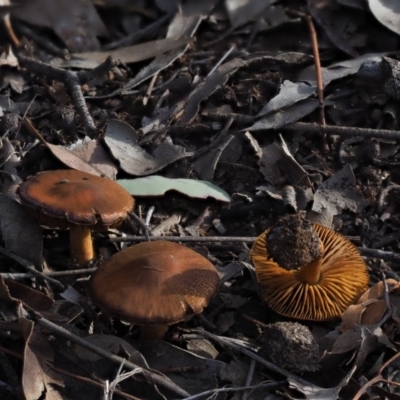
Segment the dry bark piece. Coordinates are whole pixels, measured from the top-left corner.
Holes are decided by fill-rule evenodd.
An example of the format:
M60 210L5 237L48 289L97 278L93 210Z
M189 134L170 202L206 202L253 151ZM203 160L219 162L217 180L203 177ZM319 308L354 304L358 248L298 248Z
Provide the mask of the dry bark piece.
M94 255L91 234L91 229L100 231L120 225L134 207L134 201L130 194L118 184L110 180L80 171L74 170L56 170L43 172L30 177L18 187L18 194L22 204L27 207L42 224L52 228L70 229L70 237L71 251L80 267L85 267Z
M290 317L305 320L323 321L338 318L349 305L355 303L368 287L369 278L367 268L356 247L339 233L318 224L312 225L321 243L322 257L300 267L288 270L280 266L268 252L267 238L270 230L265 231L256 241L251 252L251 257L256 269L256 273L263 297L269 306L278 313ZM282 240L281 247L291 252L290 247Z
M260 355L270 360L275 364L290 371L298 372L311 371L315 371L319 368L318 364L319 354L319 347L308 327L295 322L278 322L276 323L267 325L264 332L258 339L263 344L259 351Z
M161 338L166 331L167 326L181 321L195 314L200 314L218 290L219 276L213 264L196 252L182 245L166 241L155 241L137 244L116 254L110 259L104 262L92 276L89 283L89 293L93 303L106 313L128 322L145 326L141 333L142 338Z

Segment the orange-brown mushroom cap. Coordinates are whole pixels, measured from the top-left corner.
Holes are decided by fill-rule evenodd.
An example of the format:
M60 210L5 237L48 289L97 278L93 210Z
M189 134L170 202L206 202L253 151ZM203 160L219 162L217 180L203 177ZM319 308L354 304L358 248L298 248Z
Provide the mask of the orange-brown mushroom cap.
M302 267L290 270L280 267L267 252L267 240L268 230L259 236L253 247L251 254L252 261L255 265L257 278L263 296L266 302L273 310L282 315L298 319L320 321L329 320L339 318L344 311L350 304L354 304L368 287L369 279L367 268L356 247L339 233L318 224L313 224L313 228L318 235L323 247L322 259L314 261L320 265L320 275L318 280L312 284L304 282L300 275Z
M101 265L92 276L89 282L89 293L93 303L109 315L117 317L124 321L142 325L151 324L163 324L167 325L179 322L194 314L201 313L218 290L219 276L213 264L196 252L182 245L166 241L155 241L137 244L119 252Z
M50 227L68 228L72 224L83 225L99 230L117 226L126 218L128 213L133 209L134 203L133 197L123 188L114 181L76 170L57 170L42 172L30 177L18 187L18 194L22 204L28 207L33 211L40 222Z

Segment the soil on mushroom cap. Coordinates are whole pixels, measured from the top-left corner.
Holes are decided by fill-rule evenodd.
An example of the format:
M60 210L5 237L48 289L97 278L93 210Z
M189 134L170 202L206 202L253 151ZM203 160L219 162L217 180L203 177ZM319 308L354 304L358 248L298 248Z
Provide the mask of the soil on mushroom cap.
M322 251L320 242L317 234L314 230L310 221L305 218L305 213L300 213L295 215L287 215L279 219L275 225L271 229L267 236L267 249L268 253L280 266L289 270L308 264L322 256Z

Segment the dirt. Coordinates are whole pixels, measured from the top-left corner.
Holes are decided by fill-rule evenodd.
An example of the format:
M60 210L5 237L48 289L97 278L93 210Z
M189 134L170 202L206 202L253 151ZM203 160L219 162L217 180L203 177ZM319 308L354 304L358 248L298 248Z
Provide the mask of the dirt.
M321 245L317 234L313 229L311 222L305 218L305 214L300 213L293 215L287 215L280 218L271 228L267 236L267 250L269 255L282 267L289 270L304 266L321 257L322 253Z

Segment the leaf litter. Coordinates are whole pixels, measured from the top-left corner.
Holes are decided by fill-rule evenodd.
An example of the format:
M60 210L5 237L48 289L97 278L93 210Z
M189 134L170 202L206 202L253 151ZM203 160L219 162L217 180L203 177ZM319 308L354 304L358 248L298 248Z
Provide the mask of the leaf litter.
M310 2L307 9L294 2L246 0L165 2L94 1L53 4L39 0L4 9L11 14L0 55L2 75L0 162L0 226L1 234L0 331L0 397L39 399L114 398L121 397L146 399L202 398L212 395L229 399L274 397L320 399L400 396L395 368L398 351L399 215L398 96L398 34L394 22L400 13L389 1L354 1ZM371 278L371 288L343 314L342 321L300 323L318 344L317 371L298 372L276 358L276 349L262 353L262 334L289 320L273 313L261 299L249 253L252 241L283 214L304 212L315 222L322 223L347 236L365 256ZM222 276L220 290L203 314L170 327L164 341L150 342L138 340L138 329L102 314L86 297L86 279L101 262L122 248L151 235L186 243L214 263ZM118 181L136 198L135 215L126 223L105 233L93 232L96 258L88 270L77 270L69 254L67 234L39 225L19 204L15 191L21 180L42 170L73 168ZM303 13L310 12L318 33L326 124L331 128L346 128L347 138L339 130L324 134L310 37Z

